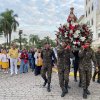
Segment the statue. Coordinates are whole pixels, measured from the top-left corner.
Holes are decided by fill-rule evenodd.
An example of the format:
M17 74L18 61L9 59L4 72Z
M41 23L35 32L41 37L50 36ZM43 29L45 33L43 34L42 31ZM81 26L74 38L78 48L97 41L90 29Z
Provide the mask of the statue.
M70 15L68 17L67 22L69 23L78 21L77 20L77 18L74 14L74 8L72 8L74 7L70 8Z

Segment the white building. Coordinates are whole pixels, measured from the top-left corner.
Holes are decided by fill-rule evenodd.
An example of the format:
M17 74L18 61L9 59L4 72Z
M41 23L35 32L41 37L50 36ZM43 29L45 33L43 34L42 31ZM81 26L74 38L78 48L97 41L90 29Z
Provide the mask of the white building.
M93 42L94 40L93 45L96 45L94 44L98 45L97 44L100 45L100 0L84 0L85 2L84 7L85 11L84 18L83 15L80 17L79 22L82 23L82 22L87 23L90 25L93 32Z
M99 7L100 3L100 0L85 0L85 22L89 23L90 27L91 26L93 33L93 40L97 40L99 38L99 34L100 34L98 31L99 31L98 28L99 30L100 18L100 5Z

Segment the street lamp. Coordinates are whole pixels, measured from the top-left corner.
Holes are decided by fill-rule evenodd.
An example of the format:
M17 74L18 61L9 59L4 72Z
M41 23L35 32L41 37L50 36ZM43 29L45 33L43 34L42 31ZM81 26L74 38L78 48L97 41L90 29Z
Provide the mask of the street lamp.
M20 51L22 48L21 42L23 30L19 30L19 37L20 47Z

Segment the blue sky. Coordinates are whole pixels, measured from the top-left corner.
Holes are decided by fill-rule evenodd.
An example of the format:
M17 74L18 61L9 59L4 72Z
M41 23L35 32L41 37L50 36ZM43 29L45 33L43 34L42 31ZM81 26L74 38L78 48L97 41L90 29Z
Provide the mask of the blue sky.
M38 34L41 38L45 36L50 36L51 38L55 38L55 34L54 31L57 30L57 25L58 27L60 23L66 23L67 15L68 17L70 7L73 5L75 9L75 13L77 17L80 17L83 13L84 15L84 0L0 0L0 13L4 11L8 8L9 9L13 9L16 14L18 14L19 18L16 20L18 20L20 24L19 29L23 29L24 34L27 34L29 37L29 34ZM15 38L17 35L17 31L15 34L14 32L12 37ZM3 41L4 38L0 39Z

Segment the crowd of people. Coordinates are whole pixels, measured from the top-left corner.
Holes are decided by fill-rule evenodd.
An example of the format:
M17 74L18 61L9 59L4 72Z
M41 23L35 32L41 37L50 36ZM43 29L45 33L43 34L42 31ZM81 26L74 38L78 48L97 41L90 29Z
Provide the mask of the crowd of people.
M34 73L36 76L40 74L41 70L41 69L43 62L41 55L41 48L35 49L37 50L31 49L29 51L25 49L21 50L21 51L16 48L16 44L12 44L12 46L10 50L2 49L1 48L0 59L0 71L2 71L6 74L9 72L11 75L12 77L15 73L17 75L19 71L20 74L25 73L27 73L29 68L29 66L32 71L33 72L34 70Z
M21 50L21 51L16 48L16 44L12 44L12 45L11 49L7 51L6 49L1 49L0 58L0 70L1 70L6 74L10 71L11 76L13 76L15 74L17 75L19 71L20 74L25 73L27 73L29 68L28 68L29 66L33 73L34 71L35 76L41 74L42 77L44 81L43 86L46 86L47 84L47 91L49 92L51 91L50 84L51 84L52 68L55 64L56 65L58 70L59 83L62 90L61 97L63 97L68 93L68 89L71 87L68 85L69 81L69 76L71 63L71 59L73 59L74 73L74 81L77 82L77 71L79 71L79 87L82 87L83 89L83 98L87 98L87 95L90 95L90 91L88 90L88 86L89 88L91 77L92 79L94 82L95 80L95 78L98 73L98 77L97 82L100 83L100 47L99 47L97 52L96 53L91 49L90 44L91 43L87 42L82 46L80 50L72 50L69 45L64 42L62 42L61 47L56 47L56 49L52 49L49 43L47 42L46 41L43 48L31 49L28 51L25 49ZM93 79L92 77L92 62L93 62L95 67L95 71L93 77Z

